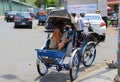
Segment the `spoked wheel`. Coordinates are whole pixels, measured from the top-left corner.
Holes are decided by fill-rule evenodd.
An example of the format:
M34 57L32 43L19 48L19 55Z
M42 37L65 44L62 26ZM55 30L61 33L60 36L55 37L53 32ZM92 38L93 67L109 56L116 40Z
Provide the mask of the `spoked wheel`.
M40 75L43 76L46 74L47 74L48 70L47 66L42 62L38 59L37 60L36 64L37 62L37 70Z
M71 81L75 80L77 78L79 70L79 66L80 64L78 56L79 54L79 50L77 49L73 51L75 52L72 53L72 56L70 62L70 70L69 68L70 77Z
M84 47L82 55L83 55L83 65L87 67L91 66L94 61L94 60L96 56L96 44L92 42L88 42L86 46Z

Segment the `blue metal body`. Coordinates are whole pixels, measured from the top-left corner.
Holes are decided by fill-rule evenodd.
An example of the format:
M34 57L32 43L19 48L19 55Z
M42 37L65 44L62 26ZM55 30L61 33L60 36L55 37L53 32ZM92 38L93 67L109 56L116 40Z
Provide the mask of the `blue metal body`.
M47 15L40 15L38 18L39 23L45 23L47 18Z
M69 47L69 43L73 43L74 39L73 41L74 36L74 32L73 34L71 29L68 34L69 37L73 37L72 38L71 42L69 42L65 50L64 51L60 51L56 49L57 50L50 50L49 47L50 40L49 36L50 36L48 32L48 35L45 47L43 48L45 49L35 49L37 52L37 56L43 63L47 63L46 64L49 68L49 65L53 64L51 65L57 65L63 68L64 68L65 63L64 65L63 63L66 56L67 51L70 46Z

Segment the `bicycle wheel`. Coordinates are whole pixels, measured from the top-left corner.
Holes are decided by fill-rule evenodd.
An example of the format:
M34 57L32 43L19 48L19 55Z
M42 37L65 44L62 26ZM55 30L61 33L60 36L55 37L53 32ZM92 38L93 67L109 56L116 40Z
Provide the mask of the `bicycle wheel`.
M78 75L80 62L79 61L79 57L78 59L79 51L78 53L79 50L77 48L75 51L74 49L70 62L70 67L69 72L71 81L75 80L76 79Z
M47 66L42 62L38 59L37 60L36 64L37 62L37 70L40 75L43 76L46 74L47 74L48 70Z
M86 46L84 47L82 55L83 57L83 65L87 67L91 66L94 61L94 60L96 56L96 49L95 45L96 47L95 43L91 42L88 42Z

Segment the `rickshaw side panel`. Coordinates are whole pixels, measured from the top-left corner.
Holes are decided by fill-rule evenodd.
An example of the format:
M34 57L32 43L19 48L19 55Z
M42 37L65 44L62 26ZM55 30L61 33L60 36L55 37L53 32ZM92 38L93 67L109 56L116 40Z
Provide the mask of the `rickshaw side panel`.
M65 57L65 53L57 50L51 50L43 49L45 50L35 49L37 51L37 55L41 57L44 56L44 57L53 58L53 59L56 58L63 59Z

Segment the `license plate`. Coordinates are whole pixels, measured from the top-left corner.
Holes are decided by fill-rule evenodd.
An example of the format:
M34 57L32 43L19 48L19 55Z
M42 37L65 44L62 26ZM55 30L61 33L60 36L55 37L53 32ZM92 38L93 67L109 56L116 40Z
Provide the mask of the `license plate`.
M9 16L12 18L14 16Z
M23 25L25 25L24 21L22 24Z

